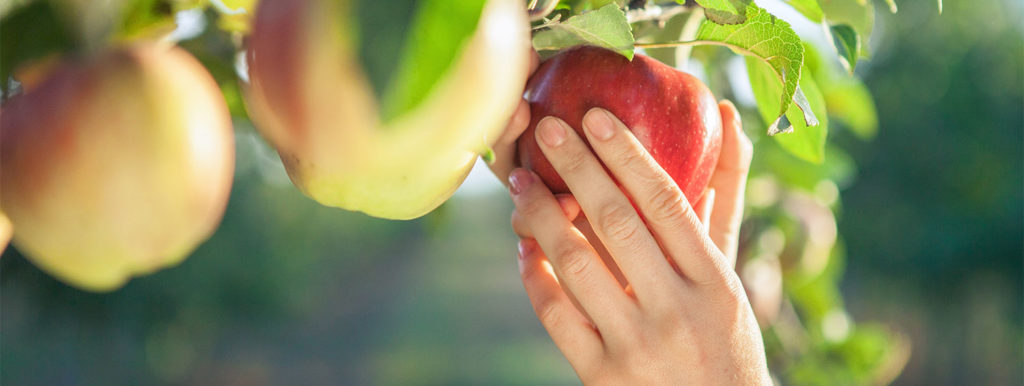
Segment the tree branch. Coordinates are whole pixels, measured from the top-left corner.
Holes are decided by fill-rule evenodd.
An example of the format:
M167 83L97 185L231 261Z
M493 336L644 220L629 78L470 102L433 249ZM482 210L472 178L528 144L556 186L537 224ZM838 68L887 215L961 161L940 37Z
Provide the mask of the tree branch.
M632 23L646 21L654 21L660 26L664 25L670 18L678 14L685 12L694 8L692 1L685 4L680 4L673 2L660 5L656 4L641 8L631 9L626 11L628 23Z
M528 17L531 22L541 20L554 11L558 4L558 0L540 0L541 4L538 7L538 0L531 0L527 8L528 12Z

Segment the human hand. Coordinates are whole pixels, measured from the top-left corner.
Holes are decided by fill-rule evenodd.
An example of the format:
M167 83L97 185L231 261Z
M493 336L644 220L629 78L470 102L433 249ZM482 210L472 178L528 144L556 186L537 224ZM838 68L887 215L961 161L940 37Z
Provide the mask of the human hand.
M531 119L529 103L524 99L520 99L502 134L491 148L494 154L494 160L487 165L503 184L507 184L509 174L515 167L519 166L516 155L517 151L517 140L527 128ZM531 49L532 53L528 70L529 74L528 79L536 70L540 64L539 54Z
M534 173L519 168L510 173L510 188L516 207L514 225L520 236L520 269L529 298L549 334L585 383L770 384L760 333L740 281L733 270L736 233L742 209L742 194L751 148L742 133L734 107L726 101L720 105L724 127L722 160L711 182L717 197L705 201L706 215L703 223L671 178L661 169L620 121L601 109L590 110L584 119L584 128L591 146L624 189L625 195L574 131L557 118L546 118L537 126L538 144L574 194L574 200L556 199ZM597 237L588 239L571 221L581 208ZM594 247L598 239L613 260L605 264ZM622 285L611 272L617 267L628 284ZM644 222L625 194L634 198ZM731 249L732 260L722 252Z

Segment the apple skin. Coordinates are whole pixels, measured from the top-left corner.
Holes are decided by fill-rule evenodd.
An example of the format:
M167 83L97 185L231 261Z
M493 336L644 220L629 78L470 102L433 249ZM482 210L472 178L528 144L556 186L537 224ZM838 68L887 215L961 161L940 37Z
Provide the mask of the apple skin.
M569 193L569 189L543 154L535 139L535 129L541 119L548 116L558 117L570 125L586 140L582 130L582 118L591 108L600 107L610 111L628 127L659 164L674 180L692 205L700 199L717 164L722 142L722 123L717 101L707 87L698 79L644 55L636 55L632 61L613 51L591 46L580 46L559 53L542 63L527 85L526 98L531 108L531 122L518 143L518 154L521 165L536 172L553 193Z
M0 208L10 219L14 229L13 244L34 264L66 283L91 291L110 291L123 285L129 278L179 263L215 230L225 210L234 171L234 138L228 109L217 84L198 61L182 49L152 44L109 49L89 57L64 59L41 82L4 104L0 116Z
M476 30L464 43L459 54L421 103L387 122L380 121L377 99L358 59L353 3L334 0L261 0L246 51L250 83L243 85L246 106L256 127L278 153L293 184L307 196L324 205L362 212L375 217L404 220L420 217L442 204L464 180L479 155L498 139L522 95L528 72L531 49L529 23L521 0L487 0Z
M0 211L0 256L4 252L12 236L13 230L12 225L7 217Z

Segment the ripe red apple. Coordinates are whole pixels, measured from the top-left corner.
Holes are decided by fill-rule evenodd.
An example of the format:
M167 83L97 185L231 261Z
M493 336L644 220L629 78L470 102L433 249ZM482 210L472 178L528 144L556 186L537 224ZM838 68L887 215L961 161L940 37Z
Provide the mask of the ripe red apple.
M226 206L234 169L233 133L227 106L214 79L196 59L183 50L162 45L139 45L107 50L88 57L65 58L37 84L3 104L0 119L0 208L10 219L14 229L13 244L34 263L60 280L87 290L102 291L116 289L133 276L145 274L180 262L216 229Z
M622 120L654 158L676 182L691 204L695 204L701 197L716 166L721 147L722 135L721 118L717 102L708 88L698 79L644 55L636 55L632 61L610 50L589 46L581 46L560 53L542 63L527 85L527 99L531 109L531 123L518 142L519 161L526 168L534 170L554 193L569 193L568 187L545 157L536 142L534 132L539 121L548 115L563 119L582 136L582 118L589 109L599 107L606 109Z

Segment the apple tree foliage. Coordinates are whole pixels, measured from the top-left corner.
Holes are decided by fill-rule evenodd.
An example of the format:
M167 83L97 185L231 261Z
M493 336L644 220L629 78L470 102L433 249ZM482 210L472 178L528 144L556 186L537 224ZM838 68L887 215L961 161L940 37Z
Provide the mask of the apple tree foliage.
M637 49L680 68L703 70L710 87L720 97L734 99L745 91L753 95L753 105L747 103L743 118L748 129L760 125L751 135L756 145L738 266L763 329L773 375L785 384L844 384L887 383L898 375L909 355L909 340L884 326L854 322L844 308L838 284L845 262L841 236L836 233L836 215L842 213L839 191L853 182L854 164L842 149L829 141L829 129L846 130L862 140L871 140L878 127L872 96L854 74L858 61L869 57L868 43L874 23L874 3L861 0L788 0L784 2L817 29L810 31L817 36L801 37L791 25L749 0L681 0L676 4L665 2L560 1L555 13L535 25L534 46L543 53L578 44L598 44L632 57ZM781 306L769 295L778 285L783 293ZM889 11L897 12L896 2L886 1ZM812 45L814 37L833 44ZM740 55L742 66L731 66Z
M718 97L738 100L755 147L738 267L761 321L773 375L785 384L845 384L884 383L894 378L908 359L909 344L905 338L883 326L854 322L845 308L837 286L846 260L835 218L842 210L839 192L853 181L855 167L850 157L829 139L829 130L846 130L862 140L871 140L878 126L871 94L854 75L858 62L869 58L876 2L893 14L899 9L896 0L780 0L760 5L753 0L523 0L531 10L534 48L544 56L580 44L607 47L630 59L641 52L684 70L698 70ZM173 40L197 57L217 80L234 117L248 118L239 84L246 80L242 51L258 0L126 0L99 2L80 0L10 0L0 2L0 77L4 99L19 92L19 70L57 55L87 52L121 42L143 39ZM450 67L465 37L474 31L484 0L436 1L386 0L356 2L356 25L345 31L361 42L357 52L370 84L382 104L381 117L385 122L418 104ZM787 7L815 29L801 33L769 10ZM189 18L218 28L180 29ZM379 30L401 30L407 33L375 34ZM781 302L771 300L774 291L782 291ZM941 14L942 0L936 0L936 9ZM814 38L831 44L813 44Z

